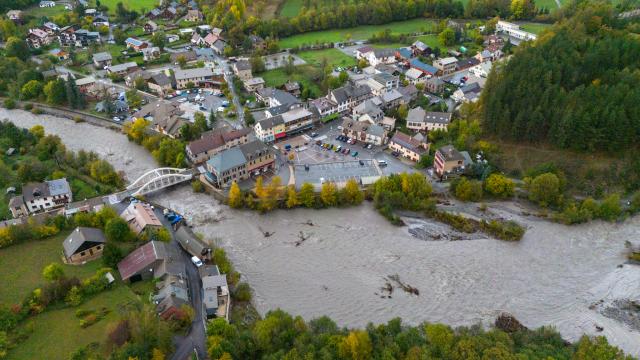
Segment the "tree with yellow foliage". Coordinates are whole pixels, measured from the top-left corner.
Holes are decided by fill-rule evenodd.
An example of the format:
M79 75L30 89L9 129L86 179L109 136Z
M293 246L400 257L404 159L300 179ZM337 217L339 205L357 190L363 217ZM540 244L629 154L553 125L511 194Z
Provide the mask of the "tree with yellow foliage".
M297 195L296 190L294 185L290 185L287 189L286 200L286 204L287 208L293 208L297 207L300 203L300 202Z
M339 345L339 352L341 356L346 359L361 360L370 359L372 354L372 344L368 334L366 331L351 331L347 337L345 337Z
M331 182L326 182L322 185L320 197L324 205L328 207L335 206L338 204L337 193L337 188L335 184Z
M133 141L138 144L142 143L147 127L151 123L143 118L137 118L135 121L126 123L123 127L123 130L127 136L129 140Z
M237 183L234 181L231 186L229 193L228 203L230 207L235 208L241 208L243 204L243 198L242 193Z

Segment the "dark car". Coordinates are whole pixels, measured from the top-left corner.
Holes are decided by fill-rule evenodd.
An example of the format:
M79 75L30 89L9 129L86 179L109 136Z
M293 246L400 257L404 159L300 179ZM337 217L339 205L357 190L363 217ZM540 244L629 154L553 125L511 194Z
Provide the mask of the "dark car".
M391 153L393 155L391 156L397 157L401 154L400 153L396 151L395 151Z

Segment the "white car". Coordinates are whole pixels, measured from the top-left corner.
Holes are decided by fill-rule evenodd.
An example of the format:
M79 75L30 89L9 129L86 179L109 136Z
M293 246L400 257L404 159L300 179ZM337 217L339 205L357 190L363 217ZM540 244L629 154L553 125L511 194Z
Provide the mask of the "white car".
M191 259L192 263L197 267L199 268L199 267L203 266L203 262L196 256L193 256Z
M188 101L188 99L184 97L182 98L181 98L177 100L179 103L183 103L187 101Z

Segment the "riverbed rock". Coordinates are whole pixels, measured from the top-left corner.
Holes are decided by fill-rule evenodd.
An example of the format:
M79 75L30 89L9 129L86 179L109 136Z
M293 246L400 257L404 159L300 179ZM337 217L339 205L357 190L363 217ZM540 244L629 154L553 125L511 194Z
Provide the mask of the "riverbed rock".
M518 321L513 315L506 313L502 313L496 318L495 322L495 326L500 329L508 333L511 333L528 329Z

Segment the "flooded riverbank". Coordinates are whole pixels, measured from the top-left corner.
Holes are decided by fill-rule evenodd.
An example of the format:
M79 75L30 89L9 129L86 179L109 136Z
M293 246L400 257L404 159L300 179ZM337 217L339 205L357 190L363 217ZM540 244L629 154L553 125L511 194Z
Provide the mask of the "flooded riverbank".
M640 300L640 267L624 265L625 241L640 238L640 216L617 225L599 222L570 227L520 216L515 204L490 204L490 210L516 220L529 227L523 239L516 243L488 239L479 233L458 241L436 241L414 237L407 227L394 227L367 205L349 209L277 211L267 215L232 210L206 195L192 193L188 185L157 195L152 199L187 215L196 230L225 248L236 266L255 291L256 305L261 313L279 307L306 318L329 315L341 325L364 326L368 321L382 322L398 316L410 324L425 321L441 322L456 326L490 322L502 311L510 312L528 327L553 325L569 340L575 340L583 333L605 335L612 342L631 354L640 355L640 332L632 330L633 321L622 322L613 319L617 311L609 310L622 300ZM131 179L156 166L152 158L144 149L131 143L122 135L110 130L56 118L0 109L0 118L8 118L24 128L42 123L47 132L59 135L69 148L92 150L104 156ZM390 298L379 296L387 278L397 273L402 282L418 289L419 296L395 290ZM410 219L412 233L446 233L441 225L418 219ZM264 238L263 231L276 232L272 237ZM296 246L301 234L308 240Z

